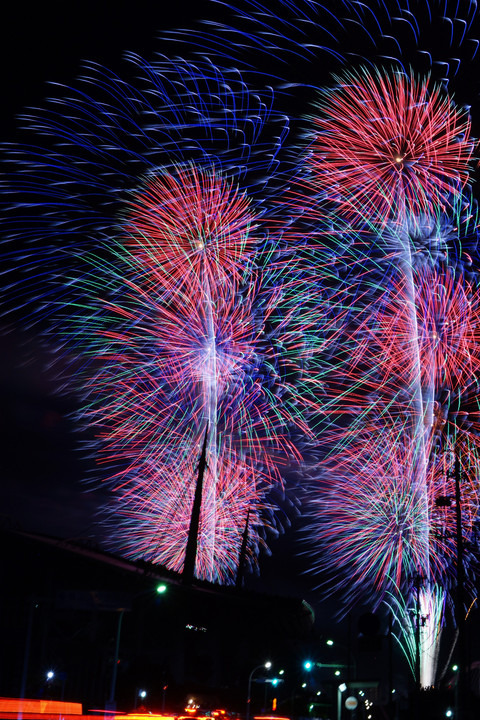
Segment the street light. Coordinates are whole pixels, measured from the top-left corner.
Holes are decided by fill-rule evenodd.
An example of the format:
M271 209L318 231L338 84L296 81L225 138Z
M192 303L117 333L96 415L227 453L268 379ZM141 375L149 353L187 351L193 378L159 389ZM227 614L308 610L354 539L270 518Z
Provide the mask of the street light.
M140 689L136 688L135 691L135 695L134 710L136 710L138 705L138 699L140 698L142 708L144 705L144 703L147 696L147 691L144 689Z
M55 678L55 672L52 670L50 670L46 672L46 687L47 695L46 695L49 699L53 699L53 687L52 689L53 682Z
M348 665L337 663L325 663L306 661L303 664L304 669L308 671L315 667L320 668L331 668L335 670L335 676L339 676L341 674L340 669L347 668L348 670L349 666ZM347 689L347 685L345 683L341 683L338 687L337 692L337 712L338 720L340 720L341 706L342 693ZM334 645L333 641L327 641L327 645Z
M272 662L268 661L264 663L255 667L251 672L248 679L247 701L246 710L246 714L245 716L246 720L249 720L250 714L251 692L251 685L253 676L256 671L262 668L269 669L272 667Z
M338 687L337 692L337 720L341 720L341 715L342 697L342 693L346 691L347 690L347 686L345 683L341 683Z
M107 709L115 709L115 698L117 674L119 659L120 642L123 618L126 611L129 611L133 608L130 606L119 608L119 612L116 635L114 657L113 666L109 698L107 706ZM163 594L168 590L168 585L164 583L159 583L155 589L158 594ZM132 600L144 595L151 593L151 588L138 593L133 596Z
M343 664L339 663L323 663L317 662L305 661L303 664L304 669L308 671L315 667L320 668L335 668L337 669L348 668L348 665Z

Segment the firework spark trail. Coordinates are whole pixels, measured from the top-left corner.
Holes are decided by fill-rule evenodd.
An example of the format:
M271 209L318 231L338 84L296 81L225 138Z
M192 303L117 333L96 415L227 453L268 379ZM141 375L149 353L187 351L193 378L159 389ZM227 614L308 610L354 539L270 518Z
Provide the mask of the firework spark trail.
M355 332L363 334L364 340L360 348L358 364L351 363L347 381L352 389L345 397L338 398L335 384L330 399L332 413L338 401L337 412L351 403L358 415L357 421L332 433L331 445L340 448L339 443L355 458L357 451L358 434L368 430L373 434L378 427L396 427L399 440L410 438L412 450L428 458L426 481L427 490L432 484L432 470L440 437L440 459L444 454L443 442L459 433L454 421L458 391L465 402L475 400L477 382L475 378L480 362L478 330L479 308L473 285L459 270L431 268L422 264L413 272L415 292L414 302L417 333L412 339L411 316L411 282L396 267L389 291L370 313L365 321ZM425 423L424 402L419 407L416 399L419 385L435 392L428 423ZM472 508L476 506L477 479L466 474L464 485L472 495ZM475 431L463 430L469 440L469 449L464 448L465 458L475 453ZM431 495L446 494L437 486L435 490L428 489L430 512L433 504ZM421 432L425 445L411 442L417 432ZM448 470L439 468L438 475L445 477ZM447 388L448 394L441 401L441 395ZM422 371L422 378L418 378L418 365ZM469 417L475 425L475 412ZM419 465L410 458L410 466ZM342 367L340 371L345 372L349 367ZM392 440L391 448L398 444Z
M329 206L359 227L367 223L378 249L378 240L390 226L390 238L383 257L377 249L374 270L360 279L360 286L381 280L365 309L363 322L358 314L348 334L358 337L352 372L346 374L343 366L334 372L339 381L337 389L351 385L331 399L344 419L356 409L358 417L331 435L333 448L325 463L326 474L320 496L327 494L329 510L318 525L323 548L343 566L347 557L359 590L370 586L379 601L391 583L408 594L408 577L423 576L429 586L435 581L445 584L446 558L433 558L438 577L432 576L432 551L444 549L431 543L431 470L435 403L439 392L447 387L454 392L463 370L480 369L480 355L469 350L478 347L473 314L469 312L471 290L463 293L461 272L455 277L446 264L424 252L418 272L418 250L411 234L394 231L409 224L418 229L422 218L433 218L453 212L466 184L473 143L469 138L469 121L437 87L428 91L429 82L398 71L391 73L364 69L344 74L335 90L326 92L311 121L311 145L306 158L313 172L303 180L304 188L312 187L325 215ZM375 523L371 524L362 516L361 534L352 532L357 522L343 507L335 509L336 497L353 481ZM374 452L380 450L391 462L401 458L406 463L407 475L392 471L390 464L379 463ZM378 479L371 497L380 498L381 511L368 503L370 474L361 469L365 463ZM367 430L380 432L383 438L372 441L367 458L362 447ZM347 547L333 537L330 527L343 528ZM434 680L424 667L422 682L430 686ZM381 530L389 527L395 554ZM321 211L311 204L311 216L321 222ZM454 379L455 353L459 352L458 376ZM468 372L464 377L462 392L472 383ZM404 529L412 502L416 513ZM405 542L415 554L415 563L405 552ZM454 339L456 345L446 350L447 341ZM442 346L438 336L450 336ZM362 465L357 466L356 457L362 457ZM380 569L374 578L372 568ZM399 498L392 507L390 499ZM356 591L350 591L350 603Z
M452 519L448 531L434 504L438 495L452 495L452 480L445 491L445 479L452 470L445 467L445 454L452 454L450 437L468 437L468 450L463 441L461 450L466 465L464 499L468 519L464 532L466 537L474 532L472 523L478 512L478 476L472 469L480 449L476 434L454 426L455 397L474 403L480 362L479 308L473 284L459 263L456 268L395 246L390 237L388 245L391 267L376 295L353 332L363 339L357 344L358 356L346 376L352 389L343 397L332 395L330 402L347 413L349 404L357 409L358 417L346 427L332 433L330 444L334 449L326 462L327 477L328 509L320 531L330 562L336 557L340 568L348 557L358 561L348 563L361 593L370 585L378 603L392 582L402 592L408 594L408 578L419 574L426 578L425 601L433 602L429 588L434 585L441 586L445 595L455 573L455 553L452 544ZM354 514L335 506L342 489L351 486L361 494L370 525L362 515L358 526ZM423 633L422 685L432 685L436 653L431 635ZM401 544L393 554L391 544L395 542L395 527L402 527L403 518L415 497L415 520L408 523L409 533L401 532L402 542L418 549L413 563ZM329 528L345 527L348 548L336 541ZM403 473L393 472L386 459L404 469ZM370 471L376 479L370 504ZM446 391L453 401L452 407L441 397ZM372 578L370 567L380 568L379 574ZM368 437L368 456L364 449L364 437ZM387 538L379 528L390 528ZM355 590L350 590L350 602L355 596ZM439 621L430 616L436 628ZM461 452L457 438L456 451ZM392 498L398 498L394 508Z
M240 543L242 524L225 533L226 495L231 509L230 522L244 522L249 507L245 503L246 489L250 491L254 520L270 509L266 497L272 486L282 486L280 465L285 454L298 464L299 454L288 439L288 425L293 422L287 407L272 410L265 382L269 372L258 356L262 323L254 329L255 301L262 297L258 283L248 275L250 249L256 221L246 200L220 178L190 167L177 169L175 177L156 178L155 193L138 193L132 203L132 211L126 222L126 238L120 241L114 271L109 267L105 276L116 290L107 304L100 298L89 313L95 320L95 332L88 353L103 360L86 396L88 423L100 429L107 461L122 463L124 468L114 479L115 487L129 508L120 515L131 522L132 537L137 533L139 497L145 496L146 518L153 522L154 497L158 503L156 521L149 534L157 557L166 562L169 547L177 548L168 565L178 569L178 542L172 542L171 532L159 532L157 528L172 527L172 516L182 529L188 526L190 503L177 491L172 497L182 498L174 514L166 492L157 483L178 486L183 476L194 478L193 459L208 426L208 464L202 508L197 572L203 577L227 581L232 578L234 547L224 547L224 543ZM86 297L94 297L99 268L76 285ZM221 259L230 244L238 260L231 268ZM84 306L81 315L70 323L75 334L84 321ZM268 292L263 293L266 315L272 308ZM253 548L262 543L254 524ZM115 398L112 384L120 380L120 391ZM236 488L240 510L232 510ZM169 201L175 201L176 214L169 213ZM207 225L212 215L215 219L215 233ZM246 285L248 292L240 293L239 277ZM127 551L135 546L126 538ZM125 256L130 266L124 274ZM134 553L144 552L144 543Z
M235 296L237 282L248 263L248 245L253 218L245 197L240 197L215 176L201 176L193 167L189 170L178 171L178 177L167 176L150 184L147 192L141 192L134 202L134 216L129 221L133 233L141 235L141 252L146 242L156 257L152 269L154 275L162 274L159 284L167 278L167 287L171 292L189 295L189 322L196 315L192 310L197 305L204 320L204 326L199 333L200 356L193 360L195 371L202 408L198 429L201 438L208 431L207 452L209 460L209 471L204 489L202 534L208 538L209 560L202 563L208 566L208 577L215 577L216 513L218 474L218 416L220 387L229 381L224 365L219 373L219 352L223 348L217 347L216 304L224 299L217 289L227 283L234 283L232 292ZM179 348L174 346L172 356L177 354ZM194 285L193 293L191 288L182 290L190 284ZM188 385L194 378L181 381Z
M298 370L293 357L285 363L281 357L282 348L302 345L280 308L282 289L266 285L261 275L278 241L263 217L274 185L289 121L271 109L271 92L252 94L235 70L227 77L209 61L194 64L162 58L152 65L130 57L138 77L135 87L96 66L81 81L83 88L51 101L49 109L25 120L46 137L45 148L20 150L19 172L11 176L15 205L6 224L9 238L23 241L24 253L13 252L13 261L21 260L29 285L14 281L9 302L15 309L26 301L34 320L46 326L47 337L83 356L81 371L73 378L84 401L79 422L94 429L99 442L92 449L106 469L107 484L118 500L112 504L116 543L135 557L146 555L179 571L195 481L195 463L207 424L209 431L197 567L199 577L231 583L247 513L251 515L249 560L254 566L267 527L278 530L271 494L284 495L283 474L298 467L300 455L288 436L296 426L298 435L307 427L296 405L292 374ZM36 223L48 202L49 214ZM143 542L134 542L140 525Z
M437 87L430 88L430 78L420 79L412 74L362 69L336 78L338 84L334 90L324 91L310 119L312 126L312 142L308 159L312 172L312 183L315 189L339 205L345 215L354 219L359 215L382 225L392 218L400 221L411 215L434 214L436 209L448 207L449 198L461 192L468 179L468 165L473 149L473 142L469 139L470 121Z
M438 645L441 634L445 607L445 593L443 587L422 584L417 587L414 595L411 599L416 604L414 612L406 606L399 589L394 593L389 593L385 601L402 632L402 637L395 636L400 647L404 653L413 674L415 673L415 661L417 649L417 636L416 615L417 611L421 619L419 631L420 635L420 670L421 686L430 687L436 675L438 660Z
M181 572L189 528L189 513L185 511L193 502L194 483L187 483L185 479L194 477L196 465L192 461L190 447L185 447L185 459L179 462L178 453L163 463L156 460L142 467L142 481L136 483L117 506L115 522L111 524L112 538L122 545L127 556L143 558ZM213 574L211 566L211 538L204 528L210 524L208 520L201 525L196 567L196 576L224 582L235 576L238 564L239 531L244 527L246 515L249 509L255 526L262 527L273 508L265 504L264 493L254 486L252 470L257 470L250 462L242 463L234 452L231 457L225 447L217 459L219 470L219 480L216 487L215 566ZM249 549L249 558L252 563L256 562L255 556L263 542L259 534L254 533ZM135 527L135 533L126 531L130 527ZM160 523L159 508L163 509Z
M423 559L426 551L423 532L425 518L423 499L415 490L415 479L409 469L416 463L415 449L410 442L402 442L403 427L386 428L376 439L372 434L374 427L366 428L363 437L356 433L355 441L348 444L348 453L342 449L337 456L332 453L326 468L328 472L323 482L324 493L319 494L317 501L322 508L324 541L329 550L330 563L339 560L349 566L353 582L349 591L352 599L371 586L380 600L385 588L385 579L389 578L400 584L406 572L414 572ZM355 581L358 577L364 579L361 591ZM360 488L362 492L362 503L357 502ZM341 508L337 500L340 494L342 498Z
M132 196L144 180L181 163L190 162L204 169L220 168L250 196L265 201L278 181L283 146L288 132L288 117L272 110L272 90L254 93L245 84L237 70L223 71L206 60L193 65L185 61L159 58L153 66L135 55L128 55L124 74L136 82L130 82L95 64L86 65L84 74L72 89L56 87L46 106L20 118L25 134L25 144L7 149L6 158L12 169L4 186L7 215L4 223L6 239L21 244L23 252L13 251L12 265L30 275L30 284L15 287L16 296L7 298L10 307L23 305L44 317L46 302L62 301L62 285L55 276L71 265L71 254L95 248L95 242L122 230L122 216L130 205Z

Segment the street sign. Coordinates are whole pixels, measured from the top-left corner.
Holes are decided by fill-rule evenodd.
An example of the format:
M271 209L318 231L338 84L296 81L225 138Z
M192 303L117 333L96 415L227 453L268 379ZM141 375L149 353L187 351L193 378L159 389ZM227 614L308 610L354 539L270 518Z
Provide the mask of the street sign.
M358 707L358 702L357 698L353 696L350 696L346 698L345 703L345 708L349 710L354 710Z

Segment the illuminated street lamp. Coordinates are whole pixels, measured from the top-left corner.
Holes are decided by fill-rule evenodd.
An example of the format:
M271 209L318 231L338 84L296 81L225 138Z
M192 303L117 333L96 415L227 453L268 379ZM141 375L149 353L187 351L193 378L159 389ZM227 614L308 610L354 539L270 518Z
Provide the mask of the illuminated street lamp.
M110 692L108 703L108 709L115 709L115 698L117 674L119 659L120 642L123 617L126 610L130 610L131 607L119 609L119 613L117 625L115 648L112 674ZM163 594L168 590L168 585L164 583L159 583L155 589L158 594ZM134 597L134 599L153 591L149 588L148 590L137 593Z
M339 676L341 674L340 669L349 668L348 665L337 663L322 663L310 661L309 660L302 663L305 670L309 671L315 667L320 668L330 668L334 669L335 676ZM343 682L338 686L337 693L337 712L338 720L340 720L341 714L341 708L342 694L347 689L347 685ZM333 641L327 641L327 645L334 645Z
M138 709L137 708L138 702L140 698L140 704L143 708L144 706L145 700L147 696L147 691L144 689L140 689L136 688L135 691L134 706L134 710Z
M306 661L302 664L305 670L309 671L315 667L320 668L334 668L338 670L341 669L348 668L348 665L343 664L339 663L325 663Z
M338 687L337 692L337 720L341 720L341 715L342 697L342 693L346 691L347 690L347 686L345 683L341 683Z
M50 670L46 672L46 684L47 696L49 699L53 699L53 698L52 694L53 690L52 686L55 678L55 672L52 670Z
M249 720L250 715L251 693L251 685L253 676L256 671L262 668L269 670L272 666L272 662L268 661L264 663L255 667L251 672L248 679L247 701L246 710L246 714L245 716L246 720Z

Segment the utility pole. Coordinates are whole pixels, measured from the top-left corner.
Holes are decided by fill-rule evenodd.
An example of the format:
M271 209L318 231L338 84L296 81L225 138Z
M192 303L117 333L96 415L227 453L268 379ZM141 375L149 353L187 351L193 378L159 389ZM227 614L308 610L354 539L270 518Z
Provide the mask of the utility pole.
M415 629L415 689L417 694L420 694L421 684L421 659L420 624L421 618L420 595L420 589L421 577L418 573L415 580L416 596L416 609L415 614L416 618Z
M455 602L455 610L458 635L458 668L456 694L456 720L465 720L467 704L466 697L468 692L467 683L466 651L465 638L465 615L464 584L465 578L463 558L463 542L462 519L461 496L460 482L461 480L461 470L460 459L458 450L455 451L455 469L454 473L455 485L456 525L457 583Z
M203 482L206 465L206 451L208 435L208 425L207 425L200 459L198 467L198 476L192 508L189 532L186 547L184 565L182 575L182 583L187 584L191 584L194 578L198 539L198 533L202 500L203 488Z

